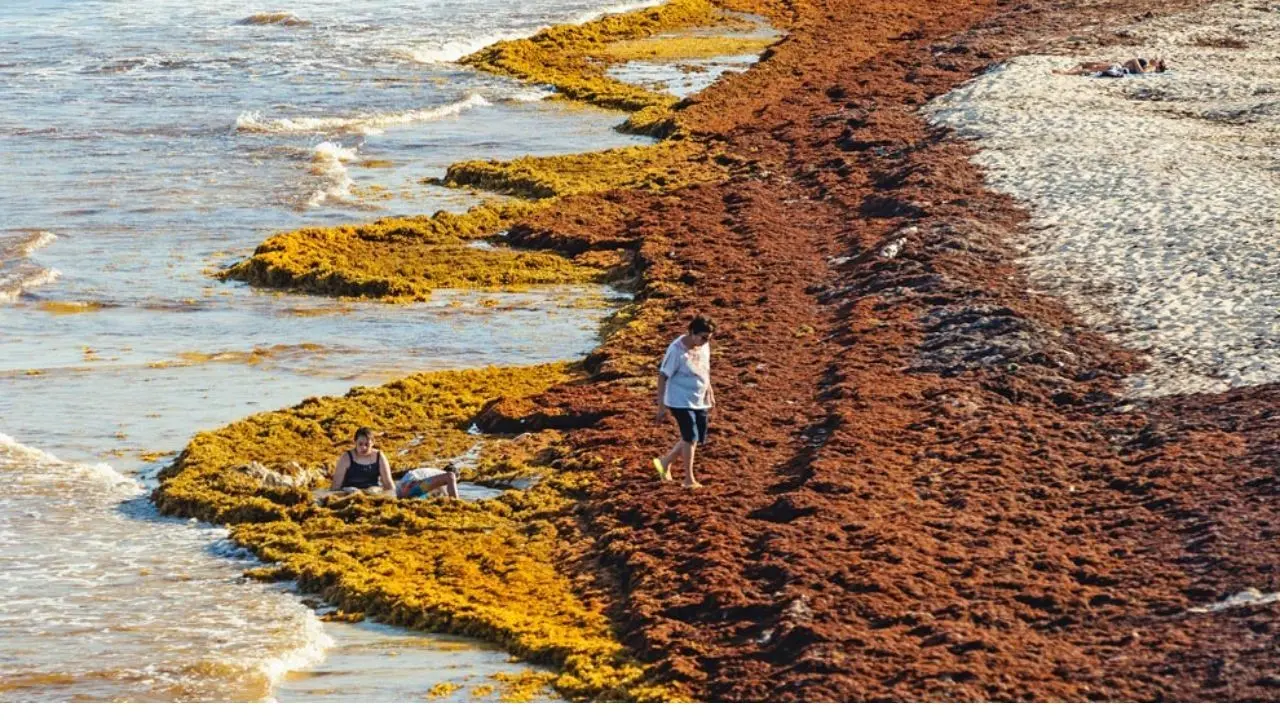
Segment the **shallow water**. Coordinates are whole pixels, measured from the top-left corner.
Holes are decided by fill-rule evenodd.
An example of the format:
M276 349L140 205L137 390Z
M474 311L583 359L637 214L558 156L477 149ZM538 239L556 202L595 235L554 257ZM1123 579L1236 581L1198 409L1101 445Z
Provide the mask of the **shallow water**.
M412 702L426 699L429 690L439 684L451 683L459 686L459 690L434 700L450 702L469 701L493 702L501 699L501 684L493 681L494 675L517 672L526 666L512 663L508 653L494 647L468 640L423 634L369 622L348 625L341 623L326 624L325 629L344 650L314 667L288 673L274 695L280 702ZM423 658L430 658L434 661L426 665Z
M481 196L421 184L458 159L583 151L645 142L611 130L624 116L540 101L543 91L439 63L502 36L526 35L545 24L583 18L609 4L579 0L420 2L305 0L291 4L292 19L253 17L265 8L244 2L22 0L0 4L0 373L0 573L0 698L7 700L203 700L314 699L313 685L290 670L347 667L328 676L326 693L348 700L406 698L427 688L422 668L461 664L479 683L489 671L493 650L432 647L419 634L390 632L368 624L326 632L310 609L284 588L241 581L241 571L253 562L227 543L221 529L156 516L133 472L155 470L196 432L260 411L426 369L532 363L579 357L594 345L599 321L611 310L610 291L595 286L517 293L439 293L428 303L407 307L282 296L218 282L209 275L274 233L307 224L331 224L468 207ZM381 649L400 643L401 670L368 661L371 636Z
M744 72L760 59L757 54L743 54L672 62L668 61L634 60L609 68L605 74L618 80L684 98L707 88L728 72ZM769 25L764 17L741 13L727 12L727 16L752 27L742 30L702 29L660 34L656 38L686 38L704 36L772 41L781 38L781 33Z
M670 63L638 60L625 63L611 69L606 73L617 80L650 88L683 98L707 88L727 72L744 72L758 59L756 55L739 55L705 60L690 61L684 64L685 72L675 71Z
M430 302L409 306L345 302L235 290L231 297L155 309L135 303L89 312L62 315L46 313L33 304L12 308L0 346L0 413L4 430L30 445L53 450L68 460L107 460L119 470L135 470L143 466L142 454L179 451L196 429L211 429L248 414L290 405L316 394L341 394L354 385L378 384L418 370L538 363L573 357L590 349L613 294L596 287L570 287L517 293L438 292Z
M0 496L0 560L6 581L0 585L0 695L5 701L212 700L254 700L268 695L287 671L317 662L333 643L309 609L277 588L236 579L253 562L225 540L226 530L157 516L139 483L105 466L68 463L0 436L0 474L7 492Z

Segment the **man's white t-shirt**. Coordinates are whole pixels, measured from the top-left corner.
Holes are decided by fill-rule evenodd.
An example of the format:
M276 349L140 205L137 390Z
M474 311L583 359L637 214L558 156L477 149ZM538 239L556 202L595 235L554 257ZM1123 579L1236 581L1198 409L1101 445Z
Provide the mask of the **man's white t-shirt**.
M683 344L683 335L670 344L660 365L659 372L667 378L663 402L668 408L707 409L711 407L708 396L710 387L710 346L708 342L696 348L688 349Z

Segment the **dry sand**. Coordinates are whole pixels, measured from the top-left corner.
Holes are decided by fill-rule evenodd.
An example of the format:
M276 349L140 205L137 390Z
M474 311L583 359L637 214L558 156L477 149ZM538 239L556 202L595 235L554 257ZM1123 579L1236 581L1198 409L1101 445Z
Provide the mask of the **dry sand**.
M1034 285L1064 297L1086 321L1152 358L1149 371L1129 378L1133 393L1148 396L1210 392L1280 380L1280 96L1280 6L1232 2L1118 29L1117 35L1130 43L1101 48L1087 57L1021 55L927 106L932 121L952 127L983 149L976 157L994 188L1026 202L1032 213L1025 266ZM1167 57L1171 71L1116 79L1054 73L1081 62Z

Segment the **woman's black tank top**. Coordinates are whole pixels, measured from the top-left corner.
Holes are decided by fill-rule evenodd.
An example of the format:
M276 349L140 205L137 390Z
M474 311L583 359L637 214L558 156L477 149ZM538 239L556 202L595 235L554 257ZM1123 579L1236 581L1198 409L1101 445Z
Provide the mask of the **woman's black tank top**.
M379 485L381 451L377 452L374 462L370 464L363 464L356 462L352 451L347 451L349 465L343 480L343 488L368 489Z

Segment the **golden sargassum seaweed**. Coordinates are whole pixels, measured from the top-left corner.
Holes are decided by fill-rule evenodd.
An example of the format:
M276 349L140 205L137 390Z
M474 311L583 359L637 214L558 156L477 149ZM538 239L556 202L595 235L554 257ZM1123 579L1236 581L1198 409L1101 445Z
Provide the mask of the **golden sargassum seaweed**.
M219 273L221 278L245 281L252 285L335 296L407 302L425 299L439 288L515 288L544 284L606 281L621 266L622 256L569 258L549 252L523 252L504 247L480 248L471 245L475 240L496 239L522 218L546 209L557 197L625 188L667 191L684 185L719 180L732 160L705 145L686 140L661 142L655 145L542 158L527 157L505 162L474 160L451 165L443 184L493 190L535 201L485 204L460 214L441 211L430 217L388 219L365 225L301 229L274 235L258 247L252 256ZM731 22L709 0L672 0L664 5L605 17L580 25L556 26L525 39L496 43L459 61L479 69L555 86L562 97L633 112L621 128L665 138L677 133L674 96L608 78L607 66L640 57L704 57L759 49L766 41L746 38L704 37L653 37L659 33Z
M666 138L681 133L674 107L680 100L671 94L620 81L607 75L608 66L638 59L687 59L743 54L763 50L772 40L735 37L700 36L654 37L664 33L695 28L743 25L717 8L734 6L733 2L701 0L671 0L663 5L604 17L579 25L556 26L528 38L496 43L461 59L461 63L482 70L554 87L561 98L633 113L619 128L624 131Z
M441 682L430 688L426 694L427 699L437 700L447 698L462 687L454 682Z
M720 180L727 174L704 145L688 141L664 141L654 145L622 148L576 154L542 157L528 156L509 161L491 161L477 160L458 162L450 166L443 183L452 187L471 187L504 193L530 199L541 199L627 188L655 191L671 190L690 184Z
M512 76L524 80L553 86L561 96L607 108L634 112L652 107L669 107L677 101L674 96L649 90L608 77L604 72L608 65L596 58L610 42L649 37L665 31L716 24L720 14L709 0L671 0L663 5L605 17L584 24L552 27L529 38L496 43L464 58L459 62L484 71Z
M564 696L577 699L682 700L687 695L678 688L650 683L645 666L633 660L615 638L598 597L582 578L572 579L557 568L558 561L581 553L570 509L590 478L589 468L558 458L555 433L538 433L515 440L491 439L482 449L474 475L541 477L528 491L511 490L489 501L409 500L364 495L330 498L323 504L314 504L309 488L265 484L242 469L252 462L282 472L294 462L303 467L327 466L349 443L355 428L369 426L380 430L379 444L397 471L462 455L478 443L466 430L484 405L503 397L514 401L576 378L577 369L562 363L528 367L423 373L379 387L359 387L342 397L312 398L288 410L263 413L196 436L162 476L153 498L162 511L231 525L231 538L271 565L248 573L263 580L294 579L302 590L319 593L343 610L415 629L458 633L494 641L518 657L556 668L550 684Z
M509 288L534 285L592 282L604 279L600 269L581 265L555 253L518 251L501 247L485 248L470 244L506 230L514 221L538 207L533 203L484 204L459 215L443 211L429 217L391 218L364 225L304 228L275 235L258 247L252 256L221 273L223 278L247 281L254 286L284 288L334 296L377 298L400 301L424 300L437 288Z
M405 302L427 299L433 290L443 288L514 289L524 286L607 281L624 263L622 254L583 253L572 257L546 251L518 251L501 246L500 234L524 219L547 210L558 198L623 188L666 192L689 184L720 181L737 160L702 144L686 141L664 141L654 145L549 157L525 157L510 161L465 161L450 166L444 184L491 189L531 200L482 205L460 214L442 211L430 217L384 219L370 224L324 228L305 228L275 235L259 246L253 255L221 273L223 278L246 281L255 286L296 290L342 297L360 297ZM472 243L486 238L499 244L483 248Z
M612 42L593 52L593 57L611 63L617 63L635 60L693 60L758 54L777 41L774 37L759 37L686 35L678 37L650 37Z

